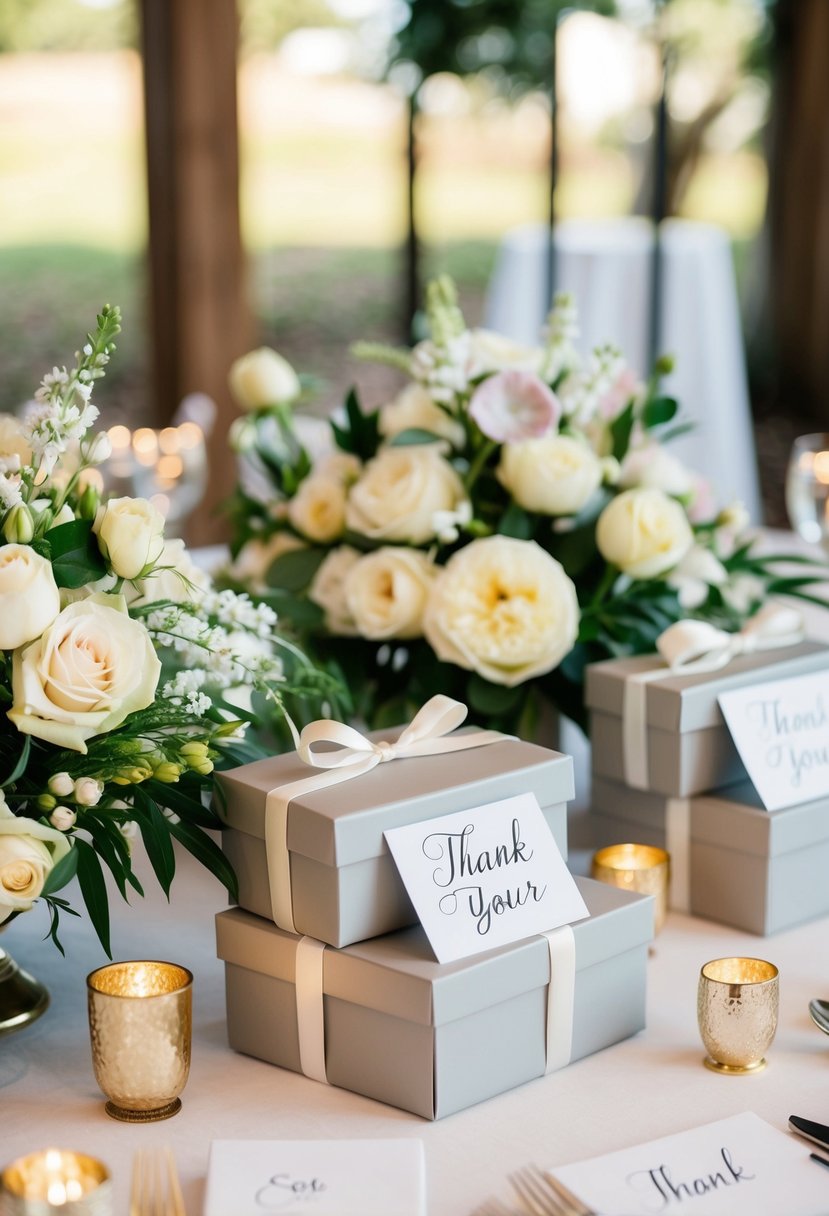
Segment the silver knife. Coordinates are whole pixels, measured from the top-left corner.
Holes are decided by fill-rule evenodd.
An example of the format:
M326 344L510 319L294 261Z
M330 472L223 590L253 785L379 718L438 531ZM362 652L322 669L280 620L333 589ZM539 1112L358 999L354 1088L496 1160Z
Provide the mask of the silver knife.
M825 1151L829 1150L829 1126L796 1116L789 1116L789 1128L801 1136L816 1144Z

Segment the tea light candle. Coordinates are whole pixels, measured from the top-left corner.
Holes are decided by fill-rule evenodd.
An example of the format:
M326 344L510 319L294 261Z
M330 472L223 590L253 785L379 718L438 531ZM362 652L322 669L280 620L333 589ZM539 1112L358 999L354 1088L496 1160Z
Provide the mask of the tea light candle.
M654 895L654 931L658 935L666 920L670 858L667 852L661 848L633 843L624 843L601 849L593 856L592 877L601 881L642 894Z
M113 1208L110 1175L103 1163L88 1155L68 1150L49 1148L18 1159L6 1167L0 1176L0 1216L71 1216L112 1216Z

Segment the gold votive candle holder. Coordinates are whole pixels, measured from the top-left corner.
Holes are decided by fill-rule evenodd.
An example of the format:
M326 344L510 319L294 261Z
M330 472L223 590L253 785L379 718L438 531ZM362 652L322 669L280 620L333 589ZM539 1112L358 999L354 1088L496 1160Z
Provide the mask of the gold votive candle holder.
M108 1099L105 1110L114 1118L131 1122L149 1122L171 1117L181 1109L180 1094L187 1081L190 1064L192 1028L192 973L180 965L154 960L136 960L105 965L87 977L89 1022L93 1064L97 1083Z
M654 931L657 935L664 925L667 914L670 865L669 853L658 847L632 843L623 843L609 846L598 851L593 856L591 873L593 878L626 890L654 896Z
M706 1066L716 1072L737 1075L760 1072L766 1065L765 1052L773 1041L777 1028L779 997L779 972L774 964L757 958L731 957L711 960L702 967L699 980L697 1009L700 1034L708 1054L704 1060Z
M113 1216L112 1188L109 1172L103 1163L85 1154L64 1149L48 1148L17 1159L3 1169L0 1175L0 1216Z

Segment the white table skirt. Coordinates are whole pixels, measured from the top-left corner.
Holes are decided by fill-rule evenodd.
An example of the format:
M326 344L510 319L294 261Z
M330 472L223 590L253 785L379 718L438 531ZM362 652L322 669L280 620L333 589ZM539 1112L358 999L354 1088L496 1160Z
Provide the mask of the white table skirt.
M68 956L64 961L43 937L48 923L44 908L18 918L2 935L2 945L50 987L53 1005L38 1023L0 1042L0 1096L2 1161L49 1145L80 1149L103 1159L113 1171L118 1216L126 1213L132 1154L137 1147L171 1144L182 1174L188 1216L201 1214L210 1139L421 1137L427 1158L430 1216L465 1216L492 1191L507 1196L506 1173L529 1160L555 1165L617 1149L749 1109L783 1130L792 1112L824 1122L829 1114L829 1041L812 1026L806 1009L810 996L829 997L829 920L824 919L766 940L672 912L649 961L648 1026L638 1037L436 1124L231 1052L226 1043L222 965L215 958L213 916L223 905L222 888L187 856L179 853L179 870L168 906L142 857L136 864L149 896L128 909L113 890L113 947L115 958L160 957L186 964L195 975L193 1063L181 1113L168 1123L140 1126L115 1123L106 1114L92 1074L86 1016L85 974L106 960L86 919L65 918L63 936ZM744 1078L720 1077L704 1069L696 1022L696 986L700 968L709 958L757 954L778 964L781 974L781 1020L765 1073ZM810 613L810 631L829 638L829 617ZM69 888L74 906L82 908L78 892Z

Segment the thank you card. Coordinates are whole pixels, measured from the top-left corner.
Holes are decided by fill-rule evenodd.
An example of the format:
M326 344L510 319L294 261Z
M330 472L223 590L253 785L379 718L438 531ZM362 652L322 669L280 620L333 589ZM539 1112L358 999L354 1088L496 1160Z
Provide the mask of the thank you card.
M829 684L825 672L755 685L720 694L719 704L739 754L766 809L772 811L829 795Z
M588 910L569 872L534 794L527 793L486 805L386 831L385 838L438 962L446 963L499 947L589 916Z

